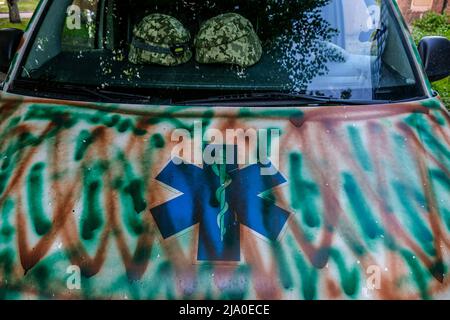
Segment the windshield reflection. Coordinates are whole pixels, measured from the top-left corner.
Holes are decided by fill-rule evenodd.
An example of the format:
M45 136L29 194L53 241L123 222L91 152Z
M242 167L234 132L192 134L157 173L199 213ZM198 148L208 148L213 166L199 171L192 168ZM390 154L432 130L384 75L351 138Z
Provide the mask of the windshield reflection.
M107 89L135 90L144 95L164 95L178 94L180 99L198 99L224 92L273 92L302 93L339 99L396 99L405 99L418 92L417 83L399 34L389 22L391 18L384 0L290 0L234 0L225 2L213 0L200 1L188 0L158 1L134 0L110 0L101 6L99 0L61 0L51 5L23 68L22 78ZM195 54L198 50L194 40L205 22L224 13L236 13L248 20L262 46L262 57L249 66L245 67L230 63L205 63L198 60ZM144 18L155 13L167 15L180 22L191 34L191 43L186 43L188 49L193 51L192 58L170 67L153 63L130 62L130 54L136 29ZM60 27L61 32L55 32Z

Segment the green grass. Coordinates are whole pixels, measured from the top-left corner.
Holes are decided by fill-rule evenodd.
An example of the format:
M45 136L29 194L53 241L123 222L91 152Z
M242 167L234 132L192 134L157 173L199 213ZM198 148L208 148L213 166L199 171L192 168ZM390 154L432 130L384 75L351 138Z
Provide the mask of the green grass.
M433 83L433 87L441 96L444 102L448 109L450 109L450 79L448 76L446 79Z
M19 8L21 12L34 12L35 9L39 2L39 0L20 0L19 3ZM0 9L0 13L8 13L8 7L6 1L7 0L0 0Z
M450 39L450 15L441 15L431 12L427 12L423 18L418 20L413 23L413 33L414 40L418 43L420 39L426 36L442 36L446 37Z
M441 15L434 13L430 12L430 13L425 14L423 18L416 21L413 25L413 37L416 43L419 43L420 39L426 36L442 36L446 37L450 39L450 15ZM433 88L439 92L446 106L450 109L450 79L448 76L447 78L437 82L433 83Z
M10 23L9 19L0 19L0 29L7 28L15 28L25 30L30 20L31 19L26 19L22 18L22 23L20 24L16 24Z

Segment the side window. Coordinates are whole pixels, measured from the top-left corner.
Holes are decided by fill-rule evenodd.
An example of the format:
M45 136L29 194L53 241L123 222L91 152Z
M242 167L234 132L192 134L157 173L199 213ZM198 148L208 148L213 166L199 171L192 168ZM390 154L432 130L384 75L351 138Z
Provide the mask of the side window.
M70 51L91 50L97 48L97 40L96 40L99 0L73 0L72 4L67 7L66 16L66 22L62 32L61 47L62 51Z
M395 74L403 79L402 84L405 81L410 84L415 83L415 78L410 62L406 53L403 47L402 39L400 37L400 33L393 29L395 26L394 21L391 21L389 28L390 28L389 35L386 42L386 50L384 51L383 58L384 65L388 67ZM390 83L389 85L394 85Z

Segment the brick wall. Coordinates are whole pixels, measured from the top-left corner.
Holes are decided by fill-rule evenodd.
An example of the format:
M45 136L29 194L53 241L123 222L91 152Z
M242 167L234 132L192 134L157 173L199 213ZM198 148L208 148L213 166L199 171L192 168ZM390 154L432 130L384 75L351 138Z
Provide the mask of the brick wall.
M426 12L432 10L436 12L441 13L445 12L450 13L449 0L397 0L399 6L402 11L408 22L410 22L415 19L420 18Z

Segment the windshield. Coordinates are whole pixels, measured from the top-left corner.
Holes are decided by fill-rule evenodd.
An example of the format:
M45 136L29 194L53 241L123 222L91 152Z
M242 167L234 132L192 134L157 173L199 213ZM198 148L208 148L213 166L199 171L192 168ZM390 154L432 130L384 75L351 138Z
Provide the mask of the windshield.
M19 78L14 87L29 88L34 95L41 95L45 92L80 99L89 93L98 93L95 100L105 100L121 94L125 100L148 97L148 101L164 103L206 98L224 94L275 92L354 100L403 100L423 95L398 22L389 1L377 0L234 0L230 1L158 0L52 0L21 68ZM39 90L44 85L49 90Z

